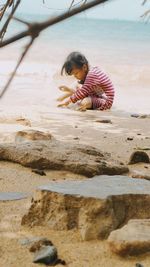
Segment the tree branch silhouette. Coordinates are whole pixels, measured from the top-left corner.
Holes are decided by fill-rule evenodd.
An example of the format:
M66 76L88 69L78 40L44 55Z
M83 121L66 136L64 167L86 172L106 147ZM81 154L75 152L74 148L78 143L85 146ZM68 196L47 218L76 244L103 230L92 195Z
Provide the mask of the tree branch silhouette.
M4 36L7 30L7 28L9 24L9 23L11 20L13 16L21 1L22 0L18 0L16 3L16 5L15 3L11 12L3 26L0 32L0 37L2 43L2 41Z
M40 33L40 32L51 26L60 22L75 15L80 13L93 7L111 0L93 0L79 7L74 8L71 10L69 10L55 17L49 19L43 22L39 23L31 23L29 27L26 31L20 33L0 43L0 47L3 47L14 42L15 42L28 36L31 36L38 33L39 35Z

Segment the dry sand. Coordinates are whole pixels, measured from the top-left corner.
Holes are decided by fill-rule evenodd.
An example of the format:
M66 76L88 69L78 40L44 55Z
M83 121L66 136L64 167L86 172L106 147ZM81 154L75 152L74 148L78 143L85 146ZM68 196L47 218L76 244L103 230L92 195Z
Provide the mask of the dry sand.
M30 205L32 196L36 188L40 185L47 184L50 180L69 179L84 179L84 177L66 172L56 171L46 171L46 176L41 176L31 172L31 169L23 167L17 164L5 162L0 162L0 192L26 192L31 195L26 199L21 200L0 202L0 252L1 262L0 266L11 267L24 267L41 266L32 263L33 255L29 251L27 246L21 244L22 239L33 237L47 237L55 244L58 250L59 256L67 262L67 266L74 267L121 267L134 267L136 262L140 262L146 267L150 267L150 254L137 257L127 258L121 258L111 253L109 249L106 241L95 241L85 242L81 241L79 235L75 230L65 231L52 231L46 228L38 227L28 228L21 226L21 218L27 211ZM0 119L1 124L0 129L0 142L14 142L15 132L20 129L26 129L31 128L51 133L56 139L78 143L82 143L94 146L106 152L111 153L111 157L119 160L126 164L128 163L131 153L138 148L150 148L150 118L133 118L128 114L121 112L110 111L106 112L94 111L79 112L63 109L56 109L56 112L46 111L41 112L38 119L34 118L26 117L31 122L31 127L24 125L19 122L15 122L18 117L12 116L7 116L7 120L2 117ZM150 175L150 168L149 164L140 163L130 166L130 175L134 170L139 171L143 174ZM96 122L101 119L107 119L111 120L112 124ZM150 150L147 150L148 155L150 156ZM134 140L127 140L128 137L132 139Z

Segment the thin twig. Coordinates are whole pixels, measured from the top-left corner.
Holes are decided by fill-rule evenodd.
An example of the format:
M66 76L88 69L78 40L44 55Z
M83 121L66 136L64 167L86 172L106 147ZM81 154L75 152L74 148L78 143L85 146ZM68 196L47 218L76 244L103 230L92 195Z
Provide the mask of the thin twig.
M72 2L69 8L69 11L74 7L78 5L83 2L84 5L87 1L88 0L80 0L79 2L75 3L73 2L76 0L72 0Z
M6 9L12 5L14 1L15 0L7 0L7 1L3 8L1 9L0 20L1 21L5 13Z
M7 30L7 28L9 24L9 23L13 16L21 1L22 0L18 0L16 3L16 5L14 5L14 6L11 13L10 14L8 18L3 26L2 30L0 32L0 36L1 42Z
M7 83L0 94L0 98L2 98L4 94L7 90L9 86L17 71L17 70L19 67L24 58L29 50L34 41L35 38L32 38L28 45L27 45L20 58L12 74Z

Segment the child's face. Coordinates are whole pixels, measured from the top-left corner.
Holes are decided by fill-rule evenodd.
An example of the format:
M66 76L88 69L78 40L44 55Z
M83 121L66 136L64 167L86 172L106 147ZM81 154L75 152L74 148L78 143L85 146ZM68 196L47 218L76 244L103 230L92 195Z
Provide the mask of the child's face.
M74 67L71 73L71 75L73 75L76 79L81 80L83 80L84 81L88 71L88 69L87 65L84 64L81 68L76 68Z

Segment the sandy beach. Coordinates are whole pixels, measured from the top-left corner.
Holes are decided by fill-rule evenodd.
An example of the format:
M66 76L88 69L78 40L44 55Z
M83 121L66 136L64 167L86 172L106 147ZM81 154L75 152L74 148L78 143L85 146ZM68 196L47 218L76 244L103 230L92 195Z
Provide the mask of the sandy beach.
M16 267L37 266L31 262L33 257L29 251L27 246L21 244L23 239L37 237L47 237L55 244L59 252L59 256L67 262L67 266L75 267L80 266L84 267L89 266L105 266L107 267L116 266L132 267L137 262L141 262L145 267L149 267L150 257L148 253L141 256L122 258L113 254L110 250L106 241L82 241L77 230L63 231L53 231L45 227L36 226L32 228L21 226L21 222L22 216L26 213L30 206L32 197L37 187L54 180L86 179L84 176L62 171L46 171L46 176L41 176L32 172L30 168L26 168L16 163L0 161L0 184L1 192L24 192L29 193L29 198L15 201L1 201L0 210L1 217L0 224L0 243L1 265L9 267ZM38 119L29 117L21 117L26 120L18 120L20 116L13 115L5 117L1 116L1 135L1 142L14 142L15 135L18 130L22 130L33 129L51 133L57 139L66 142L71 142L75 144L84 144L91 145L98 148L102 151L109 152L111 158L118 160L124 164L128 164L131 153L140 148L150 147L150 130L149 117L145 118L135 118L126 113L114 111L108 111L104 112L94 111L79 112L65 109L56 109L56 112L47 111L43 111ZM131 177L135 170L143 175L149 175L149 164L143 163L129 165L130 173L127 175ZM112 123L102 123L98 121L101 120L111 120ZM30 126L21 125L25 123L30 123ZM146 152L150 155L150 149Z
M17 145L16 137L19 131L33 130L52 135L53 138L69 146L80 147L80 145L91 146L107 155L108 160L121 166L126 166L130 169L125 175L133 179L133 176L145 180L144 177L150 177L150 164L143 162L130 165L129 161L132 153L138 150L146 153L150 158L150 112L149 103L150 95L149 86L150 82L149 71L149 46L147 40L148 36L145 32L145 39L132 39L132 31L136 29L137 25L120 23L120 28L116 28L116 22L109 24L108 33L103 32L101 41L97 39L97 32L91 32L94 36L90 39L88 33L81 32L74 28L74 20L66 29L67 40L63 40L63 31L59 30L60 36L55 35L57 28L52 31L52 41L51 35L36 42L18 71L9 89L1 100L0 107L0 198L2 193L12 193L16 192L28 194L24 199L5 201L0 199L0 246L1 266L10 267L29 267L42 265L32 263L33 255L29 250L30 244L26 244L25 240L40 237L45 237L52 241L57 248L59 257L66 261L66 266L73 267L135 267L135 263L141 263L145 267L150 267L150 253L134 256L121 257L111 252L107 240L99 240L83 241L77 229L57 231L59 230L51 230L48 226L27 226L21 224L22 218L29 210L33 198L38 187L53 181L57 182L74 180L78 181L87 179L86 175L80 174L63 169L44 169L45 177L33 172L31 167L26 167L18 163L21 157L16 160L6 159L8 153L3 153L3 147ZM115 102L111 110L103 111L89 110L82 112L67 108L58 108L56 98L61 95L57 87L63 84L68 85L74 85L74 79L60 76L60 70L65 56L72 50L83 50L83 53L87 54L92 65L100 65L110 76L116 88ZM20 50L25 43L4 49L1 55L0 78L0 87L3 88L16 63ZM122 40L116 40L115 29L122 31ZM126 41L127 45L123 46L124 42L123 30L129 29ZM114 32L113 38L108 41L111 36L111 26ZM54 43L60 38L59 46ZM20 144L24 143L24 139L19 139ZM96 22L91 23L92 30ZM85 38L83 42L81 37L83 34ZM107 23L103 22L106 29ZM79 43L74 43L77 38ZM70 32L72 39L68 36ZM76 34L72 36L72 31Z

